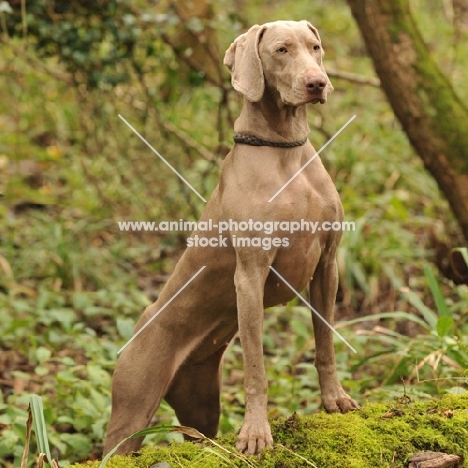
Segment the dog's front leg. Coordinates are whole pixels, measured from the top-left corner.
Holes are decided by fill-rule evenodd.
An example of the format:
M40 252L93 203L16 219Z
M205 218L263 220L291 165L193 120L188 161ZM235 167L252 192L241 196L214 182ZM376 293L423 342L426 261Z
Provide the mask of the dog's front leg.
M268 263L265 252L255 253L250 249L237 252L237 262L234 280L236 289L239 332L243 350L244 364L245 413L244 422L239 434L236 446L239 451L251 454L256 454L264 448L273 444L270 427L267 417L267 394L268 386L263 358L263 345L262 341L264 309L263 305L264 285L269 272Z
M316 345L315 362L318 374L323 403L328 412L340 412L345 413L351 410L359 409L359 405L344 391L337 375L332 331L316 314L312 313ZM338 274L334 251L326 254L321 258L310 284L310 300L311 304L327 323L333 326L334 322L334 309L338 283Z

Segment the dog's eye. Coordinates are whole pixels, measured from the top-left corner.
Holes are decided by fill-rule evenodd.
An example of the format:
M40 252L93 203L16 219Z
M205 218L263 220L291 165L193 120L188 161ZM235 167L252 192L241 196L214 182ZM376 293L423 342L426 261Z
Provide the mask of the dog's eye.
M277 52L282 54L287 53L287 48L285 47L281 47L277 49Z
M316 51L320 50L321 46L320 48L320 45L314 45L313 50Z

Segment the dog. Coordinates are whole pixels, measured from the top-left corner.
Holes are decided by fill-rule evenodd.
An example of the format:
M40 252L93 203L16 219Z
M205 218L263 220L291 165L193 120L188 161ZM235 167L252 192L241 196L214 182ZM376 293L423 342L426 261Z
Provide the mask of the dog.
M233 42L225 54L224 62L231 74L233 87L244 96L243 108L235 124L235 145L225 160L219 182L200 219L200 223L228 226L225 246L215 228L208 231L195 229L190 240L205 238L207 246L195 245L187 248L155 303L146 308L135 328L138 335L131 341L118 360L113 378L112 395L112 412L104 448L105 454L127 436L148 426L163 398L172 406L181 424L195 428L208 437L214 437L218 429L220 413L221 361L224 351L238 331L244 356L245 415L236 446L241 453L256 454L273 443L267 412L267 381L263 358L262 335L264 309L290 300L296 295L277 273L299 292L309 286L310 303L328 324L332 325L338 279L335 255L342 233L334 230L296 231L286 238L280 228L280 222L305 220L317 223L343 221L343 208L334 184L308 140L307 104L326 103L328 95L333 89L322 62L324 52L318 30L306 21L278 21L252 27ZM327 411L344 413L360 407L343 389L336 372L332 329L313 313L316 348L315 360L323 403ZM243 229L250 219L252 223L276 222L269 243L264 232ZM116 453L136 451L142 443L142 438L125 441Z

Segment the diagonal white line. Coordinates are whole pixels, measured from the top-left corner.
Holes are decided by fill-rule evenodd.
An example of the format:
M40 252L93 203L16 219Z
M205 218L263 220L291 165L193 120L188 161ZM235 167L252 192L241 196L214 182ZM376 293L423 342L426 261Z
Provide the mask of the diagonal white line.
M352 347L344 337L332 326L321 316L319 312L302 297L299 292L294 289L272 266L268 267L293 291L302 302L306 304L308 308L318 316L337 336L355 353L357 353L354 347Z
M118 116L137 136L157 155L176 175L200 198L206 203L207 201L177 170L173 168L163 156L155 149L150 145L146 139L142 137L136 129L128 123L129 122L118 113Z
M343 125L340 130L339 130L321 147L319 151L317 151L311 159L305 164L274 194L268 201L269 203L273 200L293 181L322 151L356 118L356 114L348 120L348 122Z
M158 315L178 296L207 266L202 266L178 291L174 294L170 300L166 302L148 322L123 346L116 354L119 354L139 335Z

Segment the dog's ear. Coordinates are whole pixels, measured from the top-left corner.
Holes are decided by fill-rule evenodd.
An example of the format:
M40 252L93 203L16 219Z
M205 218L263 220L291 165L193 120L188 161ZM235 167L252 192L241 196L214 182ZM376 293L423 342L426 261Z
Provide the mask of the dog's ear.
M323 65L323 57L325 54L322 47L322 56L320 62L320 67L322 71L326 77L328 82L327 85L327 94L333 92L334 88ZM302 20L306 22L308 27L316 37L319 41L321 45L321 39L318 30L310 23L304 20Z
M306 23L308 27L313 33L319 41L321 45L321 39L317 29L309 22L305 20L301 20Z
M251 102L257 102L261 100L263 96L265 88L263 69L259 54L259 43L266 26L253 25L246 33L239 36L231 45L226 52L224 59L224 63L232 75L231 81L234 89L241 93Z

